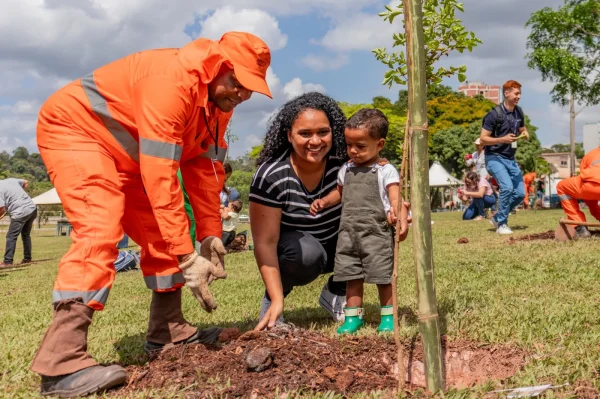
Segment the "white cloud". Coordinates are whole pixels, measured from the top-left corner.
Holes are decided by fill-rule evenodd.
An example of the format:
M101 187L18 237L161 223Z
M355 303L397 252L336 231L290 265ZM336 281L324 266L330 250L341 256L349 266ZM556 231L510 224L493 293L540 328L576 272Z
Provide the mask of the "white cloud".
M204 37L217 40L227 31L241 31L251 33L261 38L269 47L271 51L279 50L285 47L288 39L287 35L283 34L279 28L278 22L275 18L264 11L256 9L237 9L227 6L218 9L211 15L202 22L202 28L199 37Z
M262 143L262 138L254 134L253 134L246 136L246 143L250 148L258 145Z
M302 63L309 68L316 71L333 70L339 69L345 65L349 62L349 55L342 53L334 55L316 55L311 53L306 56L302 59Z
M396 24L390 24L377 15L361 13L358 13L350 17L341 21L331 30L316 42L333 51L348 51L365 50L369 51L379 47L390 47L393 43L392 35L400 29L402 25Z
M553 129L556 133L552 140L552 144L559 143L568 143L570 136L570 113L568 107L561 107L556 104L549 104L546 115L545 116L550 119ZM588 107L584 109L581 105L576 105L575 110L577 111L582 110L580 114L578 114L575 120L576 132L576 141L581 141L583 137L583 125L591 123L596 123L600 122L600 108L596 107Z
M321 93L325 93L325 88L321 84L303 83L300 78L294 78L284 86L283 90L288 100L290 100L304 93L316 91Z
M274 109L270 112L265 112L263 117L262 117L258 123L259 126L262 127L267 127L269 120L275 115L276 115L280 108L275 108L277 109Z
M253 96L251 100L243 103L236 108L232 120L232 132L240 138L248 138L233 143L231 147L231 156L234 157L241 155L250 150L253 146L261 143L265 133L270 118L276 114L284 103L297 96L307 92L313 91L326 92L325 88L321 84L307 83L303 83L301 79L297 77L290 80L282 86L279 78L271 68L267 72L267 80L273 96L272 100L264 96Z

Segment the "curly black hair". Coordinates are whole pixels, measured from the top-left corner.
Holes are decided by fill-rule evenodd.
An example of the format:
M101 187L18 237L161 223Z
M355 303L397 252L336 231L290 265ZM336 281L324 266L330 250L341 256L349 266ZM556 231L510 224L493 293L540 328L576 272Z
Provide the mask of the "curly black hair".
M332 131L332 147L328 155L345 160L348 158L346 148L344 133L346 118L336 101L330 97L318 92L310 92L299 96L289 101L280 109L278 113L269 120L267 132L264 140L264 144L257 161L258 165L280 156L288 149L293 148L287 137L288 133L298 116L306 109L311 109L323 111L327 115Z

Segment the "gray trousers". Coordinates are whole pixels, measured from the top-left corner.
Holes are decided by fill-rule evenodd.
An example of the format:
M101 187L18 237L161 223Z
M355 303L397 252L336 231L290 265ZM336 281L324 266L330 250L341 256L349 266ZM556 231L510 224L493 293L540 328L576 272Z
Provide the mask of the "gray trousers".
M318 278L321 274L325 274L333 272L336 244L337 239L332 239L325 246L310 234L297 231L286 231L281 233L278 245L278 252L279 266L284 294L285 297L292 291L293 287L306 285ZM336 295L344 296L346 293L346 282L333 282L333 276L329 276L328 287L329 291Z

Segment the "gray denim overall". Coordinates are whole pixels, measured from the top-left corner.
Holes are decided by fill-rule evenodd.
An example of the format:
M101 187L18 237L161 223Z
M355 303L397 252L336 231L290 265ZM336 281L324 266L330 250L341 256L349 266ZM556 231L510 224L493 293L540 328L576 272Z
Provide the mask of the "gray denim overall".
M393 259L393 239L392 228L388 224L384 207L379 193L378 174L378 167L352 167L347 169L345 176L342 198L343 205L337 245L334 272L334 281L346 281L364 279L364 283L377 284L390 284L392 279Z

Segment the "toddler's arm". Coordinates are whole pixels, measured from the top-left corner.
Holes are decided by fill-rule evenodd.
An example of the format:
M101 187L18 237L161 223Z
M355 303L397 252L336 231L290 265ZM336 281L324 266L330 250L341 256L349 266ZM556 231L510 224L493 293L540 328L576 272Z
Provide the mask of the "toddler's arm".
M323 198L315 200L311 205L310 210L311 215L316 215L320 210L334 206L340 203L343 187L344 186L338 185L336 189L333 190Z
M222 210L221 208L221 218L224 220L229 220L231 217L227 208L223 208Z

